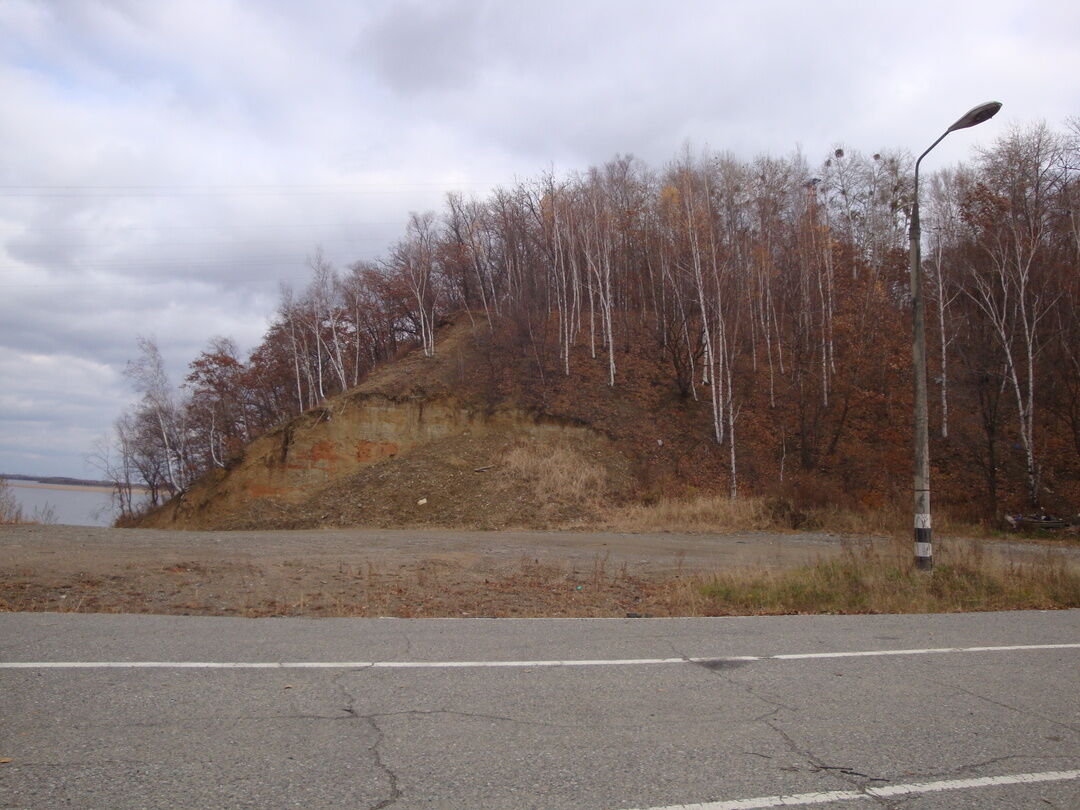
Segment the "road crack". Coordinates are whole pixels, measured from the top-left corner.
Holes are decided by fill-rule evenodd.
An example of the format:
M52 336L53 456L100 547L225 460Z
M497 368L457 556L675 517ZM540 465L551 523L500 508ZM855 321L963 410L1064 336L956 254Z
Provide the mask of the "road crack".
M371 806L370 810L383 810L395 804L402 796L398 776L385 760L381 748L385 741L385 733L378 723L379 713L361 714L356 709L357 699L341 682L344 677L360 670L346 670L333 678L332 683L345 699L344 711L348 717L365 723L374 735L374 740L368 749L375 768L384 774L388 781L388 796Z
M782 711L797 712L797 708L782 702L759 691L751 683L731 676L732 671L749 663L742 661L720 657L709 660L696 660L671 646L672 651L687 662L704 669L712 675L716 676L727 685L740 688L749 696L772 707L768 712L750 718L750 722L762 722L775 717Z
M826 772L861 792L864 792L867 799L875 802L884 807L895 807L896 803L885 798L865 792L866 781L888 783L892 780L886 778L873 776L856 770L849 766L828 764L810 750L801 748L789 734L773 722L767 720L763 723L782 739L789 751L804 759L814 772Z
M1073 724L1061 721L1032 710L1012 705L986 696L956 684L924 678L924 682L965 694L976 699L990 704L1028 717L1037 719L1065 729L1075 734L1080 734L1080 727Z
M376 735L375 741L369 749L376 767L385 774L389 782L389 795L384 799L373 805L370 810L383 810L395 804L402 796L398 778L395 772L384 760L380 748L385 740L385 735L377 720L378 715L356 715L354 710L350 710L357 718L367 722Z
M505 716L443 709L421 710L415 709L392 712L384 712L372 715L379 718L409 716L424 716L447 715L473 719L490 720L526 726L534 726L558 729L580 729L587 726L583 724L563 724L533 720L529 720ZM636 728L637 724L631 726Z

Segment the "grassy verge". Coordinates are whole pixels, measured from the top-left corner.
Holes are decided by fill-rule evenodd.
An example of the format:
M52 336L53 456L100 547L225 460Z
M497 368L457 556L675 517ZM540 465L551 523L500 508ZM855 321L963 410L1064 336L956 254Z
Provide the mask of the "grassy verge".
M977 544L953 542L945 545L946 552L938 556L934 571L929 574L914 569L907 548L882 551L872 546L845 550L840 556L791 570L741 570L694 576L665 584L654 597L668 615L759 615L811 613L930 613L1021 609L1080 608L1080 571L1052 552L1025 563L1007 561L983 552Z
M944 543L932 575L914 571L907 542L893 546L883 541L838 549L814 563L797 568L741 568L710 572L686 571L674 575L613 564L603 555L588 561L521 559L515 563L480 559L466 564L439 559L379 568L375 562L353 565L297 559L269 566L192 561L181 564L132 566L61 576L0 568L0 611L113 612L241 616L550 617L701 616L819 613L915 613L1031 609L1080 608L1080 562L1059 552L1027 553L1024 562L1010 561L982 550L977 541Z

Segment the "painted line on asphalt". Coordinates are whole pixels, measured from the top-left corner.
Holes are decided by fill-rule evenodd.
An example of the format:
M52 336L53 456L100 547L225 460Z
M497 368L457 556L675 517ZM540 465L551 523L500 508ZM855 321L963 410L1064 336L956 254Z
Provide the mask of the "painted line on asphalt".
M340 661L318 662L225 662L203 661L52 661L0 662L0 669L102 669L106 668L129 669L427 669L494 668L585 667L690 664L718 664L777 660L781 661L942 654L1080 649L1080 643L1058 643L1054 644L927 648L782 654L730 656L576 660L572 659L489 661Z
M929 782L869 787L857 791L853 790L767 796L743 799L675 805L652 808L648 810L756 810L786 806L811 805L851 800L883 798L999 786L1053 782L1080 779L1080 770L1069 770Z

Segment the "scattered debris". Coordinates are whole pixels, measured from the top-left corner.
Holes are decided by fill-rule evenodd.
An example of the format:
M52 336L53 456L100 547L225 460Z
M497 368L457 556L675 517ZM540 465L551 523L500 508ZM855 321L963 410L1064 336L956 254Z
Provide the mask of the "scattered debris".
M484 472L493 468L496 465L488 465L480 467L474 469L474 472Z
M428 501L426 497L422 498L417 501L417 505L420 506L426 505Z
M1080 526L1080 515L1065 519L1054 517L1043 512L1036 515L1012 515L1006 514L1003 519L1015 530L1027 529L1056 530L1064 529L1071 526Z

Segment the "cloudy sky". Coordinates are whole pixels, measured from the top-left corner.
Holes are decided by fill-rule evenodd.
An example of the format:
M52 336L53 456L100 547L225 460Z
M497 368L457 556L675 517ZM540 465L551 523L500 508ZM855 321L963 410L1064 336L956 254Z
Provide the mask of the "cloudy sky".
M319 245L337 265L377 256L400 234L408 211L435 209L449 189L476 195L550 168L565 173L629 152L659 167L686 144L730 151L743 158L802 149L814 165L837 143L866 152L888 147L920 151L965 110L988 99L1004 102L1003 112L987 125L950 136L933 155L938 166L964 159L1013 124L1044 120L1053 126L1080 112L1080 6L1075 0L887 3L765 0L695 2L455 0L336 2L158 0L0 1L0 472L94 476L83 455L133 397L121 374L138 335L155 336L176 379L212 335L231 335L245 351L257 342L274 310L280 282L305 283L304 259Z

